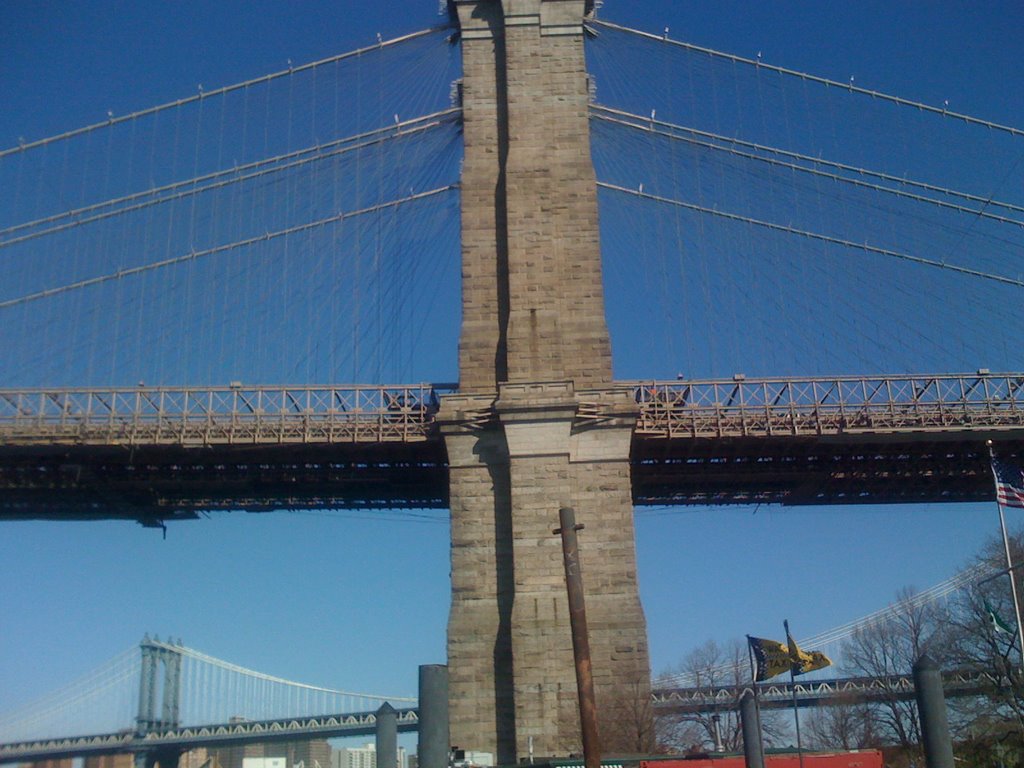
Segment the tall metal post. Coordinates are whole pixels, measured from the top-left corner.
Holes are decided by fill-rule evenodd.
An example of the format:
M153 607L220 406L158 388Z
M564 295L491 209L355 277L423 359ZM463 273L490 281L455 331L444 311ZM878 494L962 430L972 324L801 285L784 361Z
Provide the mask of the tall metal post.
M725 751L721 736L720 715L716 712L712 715L713 733L714 737L715 751L720 753Z
M444 665L421 665L419 668L418 691L418 712L419 716L417 757L419 768L447 768L450 747L448 695L448 668Z
M913 666L913 675L915 686L915 694L920 719L922 740L927 768L954 768L954 761L940 671L936 663L928 655L923 655Z
M798 704L796 691L795 678L796 668L795 643L791 635L789 626L788 619L784 621L784 628L787 641L787 646L791 657L790 672L790 678L794 719L799 763L800 768L804 768L804 757L803 752Z
M764 758L759 713L758 715L756 693L750 688L746 688L740 696L740 709L741 725L744 744L745 768L764 768Z
M585 526L575 524L574 510L570 507L562 507L559 511L560 528L553 532L561 535L569 610L578 692L584 759L586 768L600 768L601 759L596 700L594 689L581 567L578 549L577 532Z
M375 740L377 768L397 768L397 711L386 701L380 706L376 712Z

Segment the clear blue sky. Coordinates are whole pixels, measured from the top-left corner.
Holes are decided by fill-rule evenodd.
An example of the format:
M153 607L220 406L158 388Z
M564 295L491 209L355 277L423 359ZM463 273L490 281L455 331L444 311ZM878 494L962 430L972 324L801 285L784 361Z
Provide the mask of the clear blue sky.
M350 690L402 694L414 692L417 664L443 662L448 595L447 525L443 513L420 517L367 513L228 515L171 526L168 536L127 523L74 524L20 523L0 525L0 712L71 680L141 639L144 632L180 637L191 647L267 673ZM926 587L950 576L997 530L995 507L931 505L911 508L705 509L640 512L637 527L641 590L649 625L654 672L670 666L707 639L727 642L748 633L777 636L787 616L797 636L812 635L881 607L903 586ZM92 122L194 93L199 82L209 89L329 55L439 23L434 0L312 2L300 4L227 0L218 3L48 2L0 4L0 146L6 147ZM707 2L606 0L601 17L690 42L845 81L854 74L857 84L1018 126L1024 124L1024 10L1019 2Z

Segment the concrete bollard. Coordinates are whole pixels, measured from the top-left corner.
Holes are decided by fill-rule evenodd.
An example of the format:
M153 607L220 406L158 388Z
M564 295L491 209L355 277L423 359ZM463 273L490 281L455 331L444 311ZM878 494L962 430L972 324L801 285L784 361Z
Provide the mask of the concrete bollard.
M397 768L397 711L386 701L376 712L375 741L377 768Z
M450 741L449 728L448 689L448 668L444 665L421 665L419 669L418 746L417 750L419 768L447 768L449 760Z
M935 662L927 655L922 655L914 665L913 672L915 691L921 726L921 735L927 768L955 768L940 670Z
M755 693L752 689L746 688L740 696L740 712L744 749L745 764L746 768L764 768L764 760L760 721Z

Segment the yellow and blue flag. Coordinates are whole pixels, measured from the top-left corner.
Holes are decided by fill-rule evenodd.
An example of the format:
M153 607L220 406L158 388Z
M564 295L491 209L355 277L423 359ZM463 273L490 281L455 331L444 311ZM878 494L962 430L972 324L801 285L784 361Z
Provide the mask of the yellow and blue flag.
M806 652L800 649L790 634L787 620L785 624L790 661L794 675L803 674L830 666L832 662L825 654L819 651Z
M755 662L755 673L754 678L755 682L761 682L772 678L789 670L791 666L789 651L785 644L773 640L748 636L747 637Z

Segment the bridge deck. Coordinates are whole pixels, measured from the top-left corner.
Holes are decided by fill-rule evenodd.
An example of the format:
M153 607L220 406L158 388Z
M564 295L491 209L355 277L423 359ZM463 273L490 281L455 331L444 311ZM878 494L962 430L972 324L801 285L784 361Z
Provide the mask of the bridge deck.
M137 388L94 390L0 390L0 518L130 518L152 523L218 509L259 511L272 509L394 507L445 508L448 502L446 453L435 422L440 400L453 386L245 387L217 388ZM995 440L1002 456L1024 455L1024 374L858 377L631 383L639 410L632 451L634 498L636 504L763 503L801 504L987 500L994 497L985 440ZM601 417L599 404L590 412L583 392L580 425Z
M220 747L277 741L290 741L373 735L376 728L376 712L306 716L260 721L241 721L223 724L172 728L151 731L141 735L126 731L115 733L0 744L0 763L28 762L87 756L145 751L161 747L173 747L184 750L202 747ZM416 708L397 708L397 731L412 732L418 729L418 712Z
M790 681L781 680L756 684L760 707L769 709L792 707L794 699L799 707L810 707L825 703L840 703L847 704L914 700L916 688L911 674ZM706 685L702 687L653 689L652 700L655 711L661 713L686 713L709 712L738 708L740 696L750 685ZM943 688L946 697L965 697L976 696L996 689L1006 682L985 671L977 670L956 670L942 673Z

